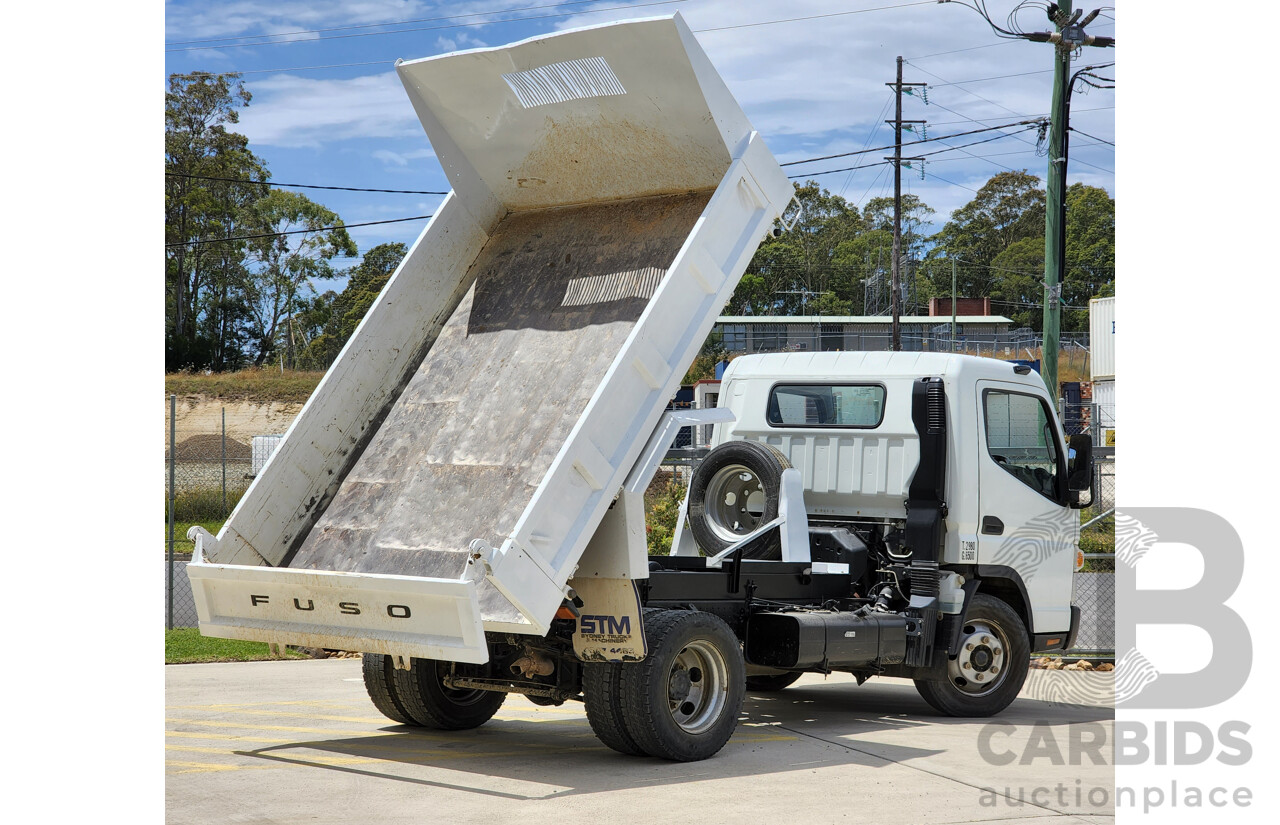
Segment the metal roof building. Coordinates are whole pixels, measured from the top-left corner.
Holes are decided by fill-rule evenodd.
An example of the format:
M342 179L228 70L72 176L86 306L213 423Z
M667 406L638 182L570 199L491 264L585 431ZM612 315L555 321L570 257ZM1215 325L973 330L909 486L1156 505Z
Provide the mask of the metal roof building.
M728 353L745 353L799 351L873 351L888 350L891 342L891 318L886 316L720 316L712 330L719 333ZM992 348L994 355L1006 350L1011 353L1028 344L1036 335L1029 330L1011 330L1012 320L1003 316L957 316L956 344L972 348ZM909 351L947 351L951 349L951 320L949 316L902 316L900 320L902 347Z

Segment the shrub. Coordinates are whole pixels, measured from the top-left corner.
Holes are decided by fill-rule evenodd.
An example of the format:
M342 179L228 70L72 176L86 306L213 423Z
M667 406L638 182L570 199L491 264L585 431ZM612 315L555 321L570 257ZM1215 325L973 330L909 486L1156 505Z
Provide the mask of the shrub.
M174 522L195 522L214 521L222 519L235 507L244 491L240 490L227 490L226 509L224 513L221 488L199 488L192 490L179 491L174 498ZM168 515L168 498L166 490L166 520Z
M671 473L659 473L646 491L646 528L648 551L650 555L664 555L670 552L676 525L685 494L685 485L676 480Z

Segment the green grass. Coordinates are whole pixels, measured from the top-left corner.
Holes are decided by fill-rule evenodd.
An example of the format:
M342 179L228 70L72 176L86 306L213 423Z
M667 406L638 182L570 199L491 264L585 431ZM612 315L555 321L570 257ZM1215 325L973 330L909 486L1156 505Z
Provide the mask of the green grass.
M202 523L206 521L222 519L224 514L222 493L220 488L207 487L190 490L179 490L173 500L174 520L180 522ZM228 491L226 498L226 513L232 511L245 491ZM163 492L165 500L166 524L168 515L168 493L166 488Z
M282 373L276 368L251 368L238 371L206 375L195 373L172 373L165 376L165 395L202 395L229 401L249 401L257 403L283 402L305 402L314 390L323 376L324 372L296 371L288 370Z
M186 536L188 529L194 525L200 525L216 536L225 521L219 520L182 521L175 520L174 531L175 547L175 553L189 553L193 551L193 543L187 540ZM168 549L168 527L166 522L164 533L166 554Z
M165 664L247 661L276 660L282 658L270 654L268 645L264 643L203 637L196 628L180 628L166 631ZM306 659L308 655L286 647L284 659Z

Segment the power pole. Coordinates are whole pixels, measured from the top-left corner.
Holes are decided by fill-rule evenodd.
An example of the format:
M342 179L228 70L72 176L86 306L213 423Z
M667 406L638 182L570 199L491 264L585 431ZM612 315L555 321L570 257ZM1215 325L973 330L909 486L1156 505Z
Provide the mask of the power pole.
M1114 46L1114 39L1087 35L1083 29L1099 12L1095 10L1081 22L1081 11L1072 9L1072 0L1062 0L1052 12L1051 19L1057 31L1026 35L1029 40L1055 43L1054 75L1049 136L1046 200L1045 267L1041 375L1053 399L1059 398L1058 361L1063 284L1065 277L1065 248L1067 145L1069 102L1072 82L1068 82L1072 53L1084 46Z
M887 121L895 127L895 154L890 158L885 158L894 164L894 226L893 231L891 295L892 330L891 349L895 351L901 351L900 313L901 295L901 165L903 161L923 160L923 157L903 158L901 154L902 146L902 127L904 123L925 123L925 120L902 120L902 95L904 87L925 86L925 83L904 83L902 77L903 58L899 55L896 60L896 82L884 84L894 88L896 100L894 120Z
M1055 47L1054 79L1048 154L1049 158L1046 197L1045 268L1041 375L1052 398L1058 399L1058 358L1062 289L1065 272L1065 239L1066 141L1071 83L1067 80L1072 54L1084 46L1115 47L1115 38L1087 34L1085 28L1102 10L1095 9L1081 19L1082 11L1072 9L1072 0L1063 0L1057 3L1049 3L1046 9L1055 31L1025 32L1013 21L1009 28L996 24L982 7L966 6L980 14L998 35L1005 38L1052 43Z
M1067 76L1070 70L1072 46L1061 42L1055 46L1054 64L1054 80L1051 107L1046 188L1045 272L1043 318L1043 339L1041 359L1041 374L1052 399L1057 400L1059 396L1058 373L1058 355L1061 309L1062 282L1064 278L1065 218L1066 159L1065 154ZM1055 23L1061 32L1061 22L1069 19L1072 13L1071 0L1063 0L1059 5L1059 16Z

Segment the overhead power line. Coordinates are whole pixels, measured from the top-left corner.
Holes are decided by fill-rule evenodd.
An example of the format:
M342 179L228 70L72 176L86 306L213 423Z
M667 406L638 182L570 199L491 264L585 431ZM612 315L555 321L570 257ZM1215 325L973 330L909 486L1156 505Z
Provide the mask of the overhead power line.
M937 126L971 122L984 123L995 118L975 118L962 116L963 120L938 122L931 122L931 125ZM1102 106L1077 109L1073 109L1073 113L1115 110L1115 106ZM1049 112L1040 112L1042 113L1014 115L1026 118L1045 118L1049 116Z
M266 238L313 232L322 232L334 230L404 222L427 219L434 215L424 215L393 219L346 224L269 233L192 240L166 243L166 248Z
M970 117L935 101L930 101L930 104L956 115L967 121L984 125L984 121ZM964 88L958 84L951 84L956 86L966 93L983 101L1009 112L1015 116L1019 116L1009 108L997 103ZM936 74L920 67L913 66L918 70L947 83L951 82ZM1113 170L1109 170L1083 160L1076 161L1083 165L1090 166L1104 172L1113 173ZM1028 143L1024 140L1018 138L1019 142ZM992 161L988 161L994 165L1001 166ZM1003 166L1001 168L1009 169Z
M976 50L1008 45L1013 41L1005 40L1000 41L1000 42L939 52L916 56L909 57L905 57L904 61L909 63L912 61Z
M798 22L856 14L896 9L924 5L935 5L938 0L920 0L916 2L839 12L749 23L694 30L698 33L704 33L754 27L783 23Z
M930 84L931 88L938 88L953 85L959 85L982 82L1041 74L1052 73L1052 69L1038 70L995 76L942 83Z
M876 163L844 168L820 171L788 176L791 179L812 177L849 171L855 169L869 168L881 165L890 161L882 161ZM926 157L930 155L951 151L962 150L968 147L997 140L1006 137L1015 137L1017 133L1002 133L993 137L959 146L949 147L928 153L920 157ZM1036 126L1033 124L1023 129L1025 131Z
M365 192L447 196L449 191L405 190L264 181L228 177L206 176L166 171L165 176L211 181L292 188ZM1018 126L1024 126L1023 132L1039 125L1039 120L1031 120L929 138L903 143L903 146L944 140ZM780 165L784 167L854 155L866 154L893 148L886 146L791 161ZM954 147L949 146L935 152L926 153L926 156L957 150L1006 137L1013 137L1018 133L1003 133L994 137ZM882 162L821 172L813 172L789 176L793 179L880 166Z
M183 173L165 172L166 177L178 177L201 180L246 184L252 184L276 187L365 192L428 195L448 195L447 191L401 190L324 185L290 183L286 183L274 181L259 181L248 179L196 175Z
M1082 131L1074 127L1069 127L1071 131L1092 139L1114 147L1115 143L1092 135Z
M900 145L906 146L943 140L1017 126L1038 126L1041 119L1011 123L972 130L955 134L904 142ZM818 161L888 150L894 148L896 144L800 160L790 161L779 165L783 167Z

